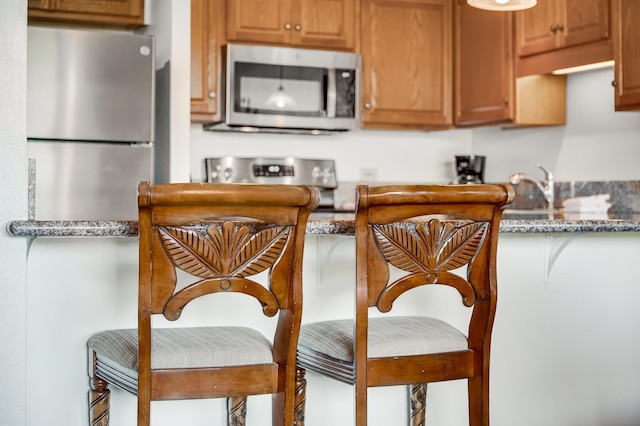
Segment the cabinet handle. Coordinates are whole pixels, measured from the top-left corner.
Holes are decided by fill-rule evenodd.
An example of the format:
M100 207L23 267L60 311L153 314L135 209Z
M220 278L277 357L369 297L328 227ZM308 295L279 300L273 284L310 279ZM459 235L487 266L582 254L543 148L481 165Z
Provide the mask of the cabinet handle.
M295 26L295 30L298 31L302 30L301 29L301 24L300 26L299 24Z
M290 23L286 23L284 26L284 27L286 30L290 30L291 29L291 25Z
M364 105L365 110L366 109L370 109L371 108L371 104L368 102L367 101Z
M210 93L208 95L210 99L215 99L216 97L216 93L214 92L208 92Z

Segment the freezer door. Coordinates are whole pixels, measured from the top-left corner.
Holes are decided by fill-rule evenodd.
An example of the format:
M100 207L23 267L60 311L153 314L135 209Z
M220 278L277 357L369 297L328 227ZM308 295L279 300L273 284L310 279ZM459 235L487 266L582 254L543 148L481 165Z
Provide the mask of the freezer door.
M35 220L137 220L137 184L141 181L152 181L153 148L151 144L132 145L119 143L83 143L29 140L27 144L27 153L29 158L35 158Z
M28 26L27 83L27 134L28 138L95 141L149 142L154 140L155 67L154 38L123 32L99 30L69 29Z

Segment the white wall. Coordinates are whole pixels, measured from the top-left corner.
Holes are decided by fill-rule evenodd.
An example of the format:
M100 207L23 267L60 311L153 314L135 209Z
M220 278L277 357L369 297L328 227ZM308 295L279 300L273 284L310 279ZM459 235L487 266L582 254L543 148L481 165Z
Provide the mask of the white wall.
M471 130L453 130L437 132L397 131L355 131L333 136L311 136L240 134L204 132L199 125L191 125L191 180L202 180L202 158L227 155L242 156L282 156L289 155L311 158L336 158L338 180L349 181L361 180L362 169L376 169L380 182L450 182L453 178L453 155L474 153L487 156L485 181L505 181L510 174L522 171L541 176L535 165L540 163L555 173L556 180L640 180L640 168L636 166L640 155L640 112L614 112L612 81L613 69L605 69L568 76L567 99L567 126L520 129L487 128Z
M567 126L510 130L492 129L474 130L473 143L478 154L486 155L488 163L487 180L498 181L513 173L522 171L538 176L542 176L535 164L540 163L554 172L557 181L584 180L598 181L617 180L640 180L640 169L637 164L640 157L640 112L614 112L613 70L612 68L569 75L567 86Z
M26 35L27 3L22 0L2 0L0 4L0 219L0 378L0 425L20 426L26 423L26 239L8 236L4 225L15 218L27 218L26 112Z
M155 151L156 164L154 178L157 183L188 181L189 173L190 69L190 2L182 0L147 0L145 4L145 14L148 18L148 25L138 31L156 38L156 106Z
M347 132L328 136L287 135L265 134L248 134L224 132L206 132L198 125L193 125L191 133L191 166L192 180L201 180L204 175L202 168L204 158L229 155L252 157L270 157L293 156L305 158L335 158L338 181L360 181L362 176L372 169L377 172L377 180L395 182L405 181L426 182L446 182L453 179L453 159L455 154L468 154L471 142L471 130L461 130L438 132L396 131L380 131L364 130Z

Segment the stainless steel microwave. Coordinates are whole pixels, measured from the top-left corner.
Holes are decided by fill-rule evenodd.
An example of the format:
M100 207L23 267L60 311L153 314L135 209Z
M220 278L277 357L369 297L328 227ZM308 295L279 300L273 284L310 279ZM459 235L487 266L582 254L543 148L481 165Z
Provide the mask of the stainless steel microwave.
M264 46L227 44L223 50L224 65L223 70L224 89L222 103L222 114L225 127L238 130L253 131L269 129L275 131L288 129L313 132L324 131L340 131L358 128L360 120L359 108L361 63L360 54L333 51ZM209 130L216 130L215 126L209 126Z

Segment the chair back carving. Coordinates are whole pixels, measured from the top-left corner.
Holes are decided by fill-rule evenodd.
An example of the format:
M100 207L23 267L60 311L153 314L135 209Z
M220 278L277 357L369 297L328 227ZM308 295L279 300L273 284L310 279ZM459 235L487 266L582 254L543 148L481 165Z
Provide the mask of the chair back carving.
M161 314L170 320L177 320L182 310L190 301L207 294L222 292L240 292L258 299L266 316L273 316L281 309L288 309L291 305L294 263L301 261L295 249L304 243L305 227L296 226L301 222L305 224L310 213L317 204L318 194L316 188L279 185L244 185L239 192L236 185L224 184L184 184L152 185L142 182L139 187L141 258L141 294L148 294L150 301L148 308L151 314ZM194 282L176 291L178 269L194 277ZM265 287L249 278L271 268L269 283Z
M421 286L437 284L451 286L461 294L463 305L477 307L470 324L470 338L478 322L491 323L495 309L496 288L495 269L490 267L495 260L497 240L502 209L514 198L513 189L508 185L390 186L370 187L358 186L358 214L356 221L358 244L357 262L358 266L357 310L364 314L368 307L375 307L382 312L389 312L398 297L408 291ZM390 265L400 270L404 275L391 281ZM466 278L451 272L467 265Z

